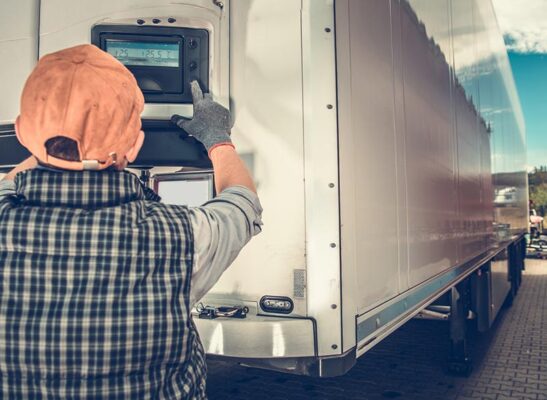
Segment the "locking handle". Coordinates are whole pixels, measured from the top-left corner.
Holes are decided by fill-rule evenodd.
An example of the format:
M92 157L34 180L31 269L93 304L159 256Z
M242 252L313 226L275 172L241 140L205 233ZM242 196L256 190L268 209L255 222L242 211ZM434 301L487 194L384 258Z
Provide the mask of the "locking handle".
M215 307L207 305L206 307L203 303L199 303L196 307L196 310L200 319L215 319L219 317L230 318L237 318L241 319L246 318L247 313L249 312L249 308L246 306L225 306Z

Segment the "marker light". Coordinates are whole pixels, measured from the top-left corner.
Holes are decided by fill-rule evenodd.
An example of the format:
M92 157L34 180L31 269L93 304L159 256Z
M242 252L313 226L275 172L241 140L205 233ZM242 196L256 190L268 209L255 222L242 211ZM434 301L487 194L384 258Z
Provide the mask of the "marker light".
M265 296L261 298L260 303L261 308L266 312L275 313L280 313L287 314L291 313L294 307L293 301L289 297L271 296Z

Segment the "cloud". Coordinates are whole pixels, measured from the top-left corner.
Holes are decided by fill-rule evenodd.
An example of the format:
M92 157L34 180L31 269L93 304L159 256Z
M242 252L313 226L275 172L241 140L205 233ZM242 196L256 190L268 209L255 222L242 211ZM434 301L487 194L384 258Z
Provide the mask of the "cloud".
M528 0L524 1L508 0L493 0L497 15L500 27L503 33L508 50L520 53L547 53L547 0Z

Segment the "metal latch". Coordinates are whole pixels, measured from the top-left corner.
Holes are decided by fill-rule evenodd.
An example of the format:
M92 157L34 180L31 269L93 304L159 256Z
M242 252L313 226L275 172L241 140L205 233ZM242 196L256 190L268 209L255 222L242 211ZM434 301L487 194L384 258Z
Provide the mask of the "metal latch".
M222 306L218 307L208 306L204 306L201 302L196 306L196 310L200 319L214 319L219 317L232 318L237 318L241 319L246 318L247 313L249 312L249 308L246 306Z

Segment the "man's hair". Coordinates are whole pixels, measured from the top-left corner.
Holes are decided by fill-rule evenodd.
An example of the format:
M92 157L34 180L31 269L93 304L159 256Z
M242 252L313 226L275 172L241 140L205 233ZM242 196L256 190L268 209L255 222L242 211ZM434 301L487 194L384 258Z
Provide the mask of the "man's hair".
M78 147L77 142L69 138L61 136L59 136L48 139L45 144L46 150L48 154L54 157L68 161L81 161Z

